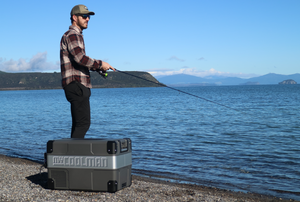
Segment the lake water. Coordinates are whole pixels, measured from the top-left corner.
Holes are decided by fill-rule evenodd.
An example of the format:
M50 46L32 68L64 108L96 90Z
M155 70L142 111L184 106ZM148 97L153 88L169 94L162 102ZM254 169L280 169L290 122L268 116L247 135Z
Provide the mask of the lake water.
M134 88L112 89L92 89L91 106L92 124L86 138L131 138L133 143L133 174L149 176L158 176L165 179L180 182L210 186L237 191L252 192L293 199L300 200L300 106L300 85L262 85L260 86L214 86L177 88L183 91L208 99L235 109L234 110L166 88ZM0 127L1 131L0 142L0 153L9 156L32 159L43 163L43 154L46 150L46 144L48 140L70 137L71 119L69 105L65 98L63 90L29 90L27 91L0 91Z

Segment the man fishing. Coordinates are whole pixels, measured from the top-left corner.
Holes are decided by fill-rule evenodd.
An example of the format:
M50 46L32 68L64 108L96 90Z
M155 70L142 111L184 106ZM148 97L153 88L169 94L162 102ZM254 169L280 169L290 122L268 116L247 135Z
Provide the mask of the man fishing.
M109 64L101 60L92 59L85 54L85 46L83 38L82 31L88 27L88 23L91 15L95 15L95 13L88 10L88 8L84 5L75 5L71 11L71 25L68 30L62 37L60 44L60 60L61 66L62 86L64 90L66 98L70 103L71 107L72 125L71 138L84 138L84 137L90 126L90 103L89 99L91 94L90 88L92 87L90 79L90 71L96 71L105 73L105 72L110 69L114 71L116 70Z

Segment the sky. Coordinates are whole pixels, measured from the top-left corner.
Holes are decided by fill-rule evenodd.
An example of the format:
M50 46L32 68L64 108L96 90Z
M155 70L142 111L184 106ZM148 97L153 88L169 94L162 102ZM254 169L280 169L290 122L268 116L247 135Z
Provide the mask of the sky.
M244 78L248 78L272 73L288 75L300 72L300 0L126 0L96 0L76 1L78 0L24 1L1 1L2 21L0 44L0 71L11 72L60 72L59 50L61 37L68 29L70 25L70 11L74 5L83 4L96 14L90 18L88 29L83 31L87 56L107 62L116 69L123 71L145 71L150 73L154 76L164 76L182 73L201 77L208 76L232 76Z

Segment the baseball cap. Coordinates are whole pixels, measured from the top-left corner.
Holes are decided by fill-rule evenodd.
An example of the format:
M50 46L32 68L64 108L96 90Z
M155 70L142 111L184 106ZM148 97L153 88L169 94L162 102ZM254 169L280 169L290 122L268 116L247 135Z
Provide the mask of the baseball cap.
M88 10L88 9L85 5L79 4L81 5L77 5L72 8L71 12L71 16L78 14L84 14L95 15L95 13Z

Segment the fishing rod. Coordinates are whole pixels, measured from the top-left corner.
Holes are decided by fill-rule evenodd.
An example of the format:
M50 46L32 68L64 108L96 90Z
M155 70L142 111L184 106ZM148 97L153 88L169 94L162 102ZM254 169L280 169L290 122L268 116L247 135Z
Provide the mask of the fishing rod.
M201 99L211 103L213 103L220 106L225 107L229 109L234 110L238 112L242 112L241 111L228 106L211 100L195 95L178 89L168 86L159 82L155 82L148 79L143 78L126 72L115 69L116 71L133 77L137 78L153 83L157 85L171 89L179 92L185 94ZM99 71L98 73L104 78L105 78L109 75L105 72Z

